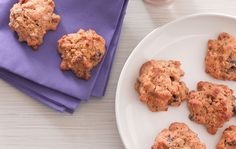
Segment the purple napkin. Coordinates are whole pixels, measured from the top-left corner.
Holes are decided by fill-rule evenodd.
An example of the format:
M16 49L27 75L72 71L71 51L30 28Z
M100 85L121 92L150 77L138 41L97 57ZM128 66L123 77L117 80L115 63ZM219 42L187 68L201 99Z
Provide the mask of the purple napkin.
M95 0L91 1L85 0L69 0L63 1L59 0L55 0L56 7L55 12L61 16L61 21L56 31L47 33L44 39L44 43L40 46L38 51L35 52L24 43L19 43L17 35L8 27L9 19L9 10L17 0L1 0L0 5L0 77L23 92L37 100L52 108L62 112L64 111L73 112L78 106L81 101L86 101L91 96L99 97L103 96L106 88L114 56L117 46L123 20L128 0ZM107 51L102 63L93 70L91 79L88 82L77 78L72 72L63 72L59 69L60 63L60 57L57 52L57 41L62 35L77 31L81 28L86 29L93 29L105 38L106 42Z

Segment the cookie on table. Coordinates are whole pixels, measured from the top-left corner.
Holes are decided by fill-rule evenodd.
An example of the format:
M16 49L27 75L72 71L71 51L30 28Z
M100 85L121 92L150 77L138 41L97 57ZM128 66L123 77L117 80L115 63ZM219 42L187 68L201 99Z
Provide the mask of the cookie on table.
M73 33L66 35L65 35L60 39L58 41L58 51L61 56L62 59L60 67L63 71L67 70L71 70L75 73L77 77L87 80L89 80L91 76L90 72L94 67L100 63L106 51L105 45L105 41L103 37L99 35L93 30L87 30L87 31L80 29L77 33Z
M236 126L232 125L231 126L225 129L219 142L217 145L217 149L236 149Z
M53 0L21 0L13 6L10 11L10 21L9 25L12 30L16 31L19 37L19 41L23 42L24 41L30 46L36 49L43 43L43 38L47 31L50 30L56 30L57 27L60 21L60 16L54 13L54 9L55 5Z
M156 137L155 142L151 149L206 149L206 146L203 142L202 143L198 137L198 135L189 128L186 124L177 122L175 122L171 124L168 129L166 129L162 130L160 134Z
M197 91L191 91L189 94L188 100L187 101L190 112L189 119L193 121L200 124L204 125L207 129L207 130L210 134L214 134L216 133L218 128L221 128L224 124L225 122L229 121L231 117L236 113L234 113L235 107L235 97L233 96L233 92L231 89L224 85L209 83L211 82L206 82L200 81L197 85Z
M208 41L208 48L207 53L205 59L205 71L215 78L217 79L226 80L231 80L236 81L236 38L233 36L227 33L224 33L224 32L219 35L218 39Z
M154 112L157 111L167 111L169 105L172 106L179 106L183 100L184 101L187 97L188 93L188 89L185 84L184 82L180 81L180 78L185 75L184 74L183 70L180 68L180 64L181 65L179 61L175 61L169 60L171 61L159 60L150 60L142 65L141 70L140 68L139 76L136 82L135 87L135 88L139 95L140 100L147 105L150 110Z

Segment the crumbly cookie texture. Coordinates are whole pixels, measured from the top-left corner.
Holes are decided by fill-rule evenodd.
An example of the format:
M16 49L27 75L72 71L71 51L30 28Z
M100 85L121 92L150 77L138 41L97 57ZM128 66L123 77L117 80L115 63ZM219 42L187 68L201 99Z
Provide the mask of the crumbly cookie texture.
M188 105L190 112L189 118L197 123L205 125L205 126L210 134L214 134L216 133L218 128L221 128L224 124L225 122L229 121L232 116L234 115L235 105L235 98L233 95L233 91L226 86L225 85L215 84L208 82L204 82L202 81L197 84L197 91L191 91L189 94L188 101Z
M179 106L183 100L184 101L187 97L188 93L188 89L185 84L184 82L180 81L180 79L184 74L183 70L180 69L180 65L181 65L179 61L175 61L169 60L171 61L159 60L150 60L142 65L141 70L140 68L139 76L136 82L135 87L135 88L139 95L140 100L148 106L150 110L154 112L157 111L167 111L169 105L172 106Z
M98 35L94 30L88 30L86 31L81 29L76 33L65 35L58 41L58 52L60 53L62 60L60 67L63 71L67 70L71 70L80 78L87 80L89 80L91 75L90 72L94 67L100 63L106 51L105 45L105 41L102 36Z
M14 4L14 5L10 11L10 21L9 25L12 30L16 31L19 37L19 41L23 42L24 41L30 46L34 48L32 49L37 49L39 45L43 44L43 38L47 31L50 30L56 30L57 27L60 21L60 16L54 13L53 14L55 5L53 0L20 0L18 3Z
M231 126L225 129L221 138L218 144L217 145L217 149L236 149L236 127L235 125L231 125Z
M209 40L208 43L208 48L207 53L205 59L205 71L215 78L217 79L226 80L231 80L236 81L236 38L231 35L227 33L221 33L218 38L219 39L213 40Z
M168 129L166 129L162 130L160 134L156 137L155 142L151 149L206 149L206 145L202 142L200 140L198 137L198 135L191 130L186 124L182 123L175 122L171 124Z

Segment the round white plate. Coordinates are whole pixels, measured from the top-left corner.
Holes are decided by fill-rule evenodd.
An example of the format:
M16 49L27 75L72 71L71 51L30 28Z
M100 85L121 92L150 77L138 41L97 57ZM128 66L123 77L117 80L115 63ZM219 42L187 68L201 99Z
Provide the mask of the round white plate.
M210 81L216 83L226 84L227 85L236 92L236 82L228 81L222 81L214 79L204 72L204 60L208 39L215 39L222 32L227 32L236 36L236 18L220 14L197 14L179 19L160 28L155 30L145 37L135 49L129 57L122 71L118 84L116 96L116 115L118 128L124 144L127 149L150 149L153 143L155 138L161 130L168 127L173 122L185 122L193 131L197 133L201 140L206 144L208 149L214 149L224 129L231 124L236 125L236 117L232 118L230 122L225 123L224 127L218 130L217 134L213 135L209 134L204 126L194 123L188 119L189 112L185 101L183 102L180 107L169 107L168 112L150 112L145 104L141 103L135 90L134 87L135 82L138 76L139 69L143 63L151 59L176 60L181 61L181 68L185 71L185 75L182 79L187 85L190 90L195 90L197 82L202 81Z

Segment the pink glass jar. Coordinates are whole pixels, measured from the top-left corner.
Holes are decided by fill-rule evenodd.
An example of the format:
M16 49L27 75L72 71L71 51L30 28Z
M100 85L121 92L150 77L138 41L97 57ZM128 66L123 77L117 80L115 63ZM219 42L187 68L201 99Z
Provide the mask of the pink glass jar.
M144 2L151 4L156 4L154 5L159 4L164 4L172 2L174 0L144 0Z

